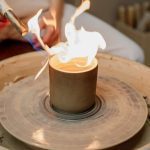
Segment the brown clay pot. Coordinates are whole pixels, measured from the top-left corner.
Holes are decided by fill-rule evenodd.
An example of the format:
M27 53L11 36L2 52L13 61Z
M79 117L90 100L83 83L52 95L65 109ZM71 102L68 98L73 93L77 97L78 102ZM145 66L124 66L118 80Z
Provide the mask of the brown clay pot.
M76 63L80 63L81 66L86 61L83 59L75 59L68 63L64 63L60 62L58 58L55 56L50 59L49 65L50 83L50 98L51 106L57 111L67 113L81 113L93 107L95 103L96 89L97 74L98 68L97 62L96 58L89 66L82 67L76 65Z

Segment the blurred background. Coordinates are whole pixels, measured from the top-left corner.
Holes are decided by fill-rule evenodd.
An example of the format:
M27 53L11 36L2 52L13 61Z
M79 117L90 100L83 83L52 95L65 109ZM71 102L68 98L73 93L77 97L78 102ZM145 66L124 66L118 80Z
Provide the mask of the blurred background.
M111 24L114 25L117 18L117 13L118 7L122 5L126 6L137 3L137 2L141 3L145 1L143 0L91 0L91 7L89 11L92 14ZM77 6L80 4L80 0L66 0L66 2L73 4Z
M103 20L109 24L110 24L129 37L141 46L144 52L145 56L145 64L150 67L150 0L91 0L91 7L89 11L92 14ZM80 5L80 0L66 0L66 2L70 3L76 6Z

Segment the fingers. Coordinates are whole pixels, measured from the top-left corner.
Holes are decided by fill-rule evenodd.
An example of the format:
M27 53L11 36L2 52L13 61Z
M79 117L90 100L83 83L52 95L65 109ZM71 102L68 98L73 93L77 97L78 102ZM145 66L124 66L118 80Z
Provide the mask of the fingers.
M0 29L4 28L5 27L10 24L9 22L5 17L1 16L0 17Z
M2 22L7 19L0 13L0 22Z
M54 28L54 26L49 24L49 25L45 23L42 16L39 18L39 24L41 32L41 36L42 40L44 43L45 44L46 44L51 47L54 43L55 44L58 39L59 35L59 30ZM36 38L35 36L32 40L33 40L32 42L35 49L39 49L40 47L40 45L37 39ZM48 13L48 17L51 17L49 15ZM46 14L43 15L46 16ZM50 19L52 18L48 18Z
M4 22L0 22L0 29L1 29L8 25L8 24Z
M43 18L42 16L39 20L39 23L40 29L46 28L46 25L43 20Z
M60 33L59 30L56 30L54 35L51 39L51 43L50 41L51 45L48 46L53 46L53 45L57 43L55 42L58 42L59 37Z
M50 26L48 26L45 30L45 31L42 36L43 42L47 44L49 44L49 42L50 42L52 37L54 36L55 32L55 31L54 27Z
M58 39L59 35L59 33L58 29L56 30L53 28L48 28L45 32L45 34L41 37L44 43L45 44L46 44L50 47L55 44ZM37 38L35 38L37 37L33 35L31 45L32 43L33 48L37 50L42 49L40 43L39 43Z
M48 45L48 46L52 46L58 39L59 35L59 33L58 29L56 29L53 27L47 27L46 31L42 38L44 43Z

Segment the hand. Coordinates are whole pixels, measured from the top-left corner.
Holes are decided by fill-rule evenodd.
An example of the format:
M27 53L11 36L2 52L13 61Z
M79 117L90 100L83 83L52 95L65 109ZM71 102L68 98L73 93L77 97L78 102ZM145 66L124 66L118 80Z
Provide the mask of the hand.
M4 17L1 15L0 16L0 29L2 29L8 25L10 24L8 20Z
M58 41L60 34L60 25L58 21L54 19L50 13L50 11L46 11L48 12L44 12L40 17L39 20L39 24L41 31L41 37L44 43L51 47L53 45ZM40 46L36 38L34 38L33 40L34 44L35 49L36 48L40 47ZM56 21L56 27L51 23L53 22Z

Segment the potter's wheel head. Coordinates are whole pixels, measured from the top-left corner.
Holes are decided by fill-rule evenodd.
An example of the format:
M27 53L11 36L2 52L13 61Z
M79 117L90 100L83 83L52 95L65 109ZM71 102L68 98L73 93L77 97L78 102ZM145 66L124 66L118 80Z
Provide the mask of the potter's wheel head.
M0 97L0 116L1 122L4 128L11 134L18 139L28 144L33 146L38 147L45 149L59 149L63 150L69 149L73 150L82 149L101 149L110 147L116 145L125 141L134 136L143 126L146 120L147 116L147 107L145 102L138 92L131 87L125 83L117 79L109 77L104 77L98 76L97 87L97 96L99 101L100 107L97 112L90 116L75 120L67 120L57 116L53 111L49 109L49 101L46 97L49 88L48 85L48 76L43 75L35 82L33 76L26 78L6 88L1 92Z

